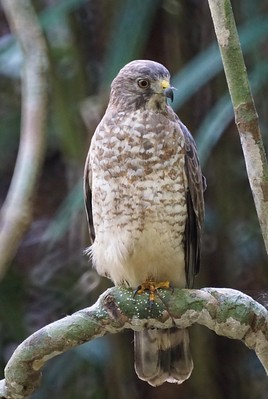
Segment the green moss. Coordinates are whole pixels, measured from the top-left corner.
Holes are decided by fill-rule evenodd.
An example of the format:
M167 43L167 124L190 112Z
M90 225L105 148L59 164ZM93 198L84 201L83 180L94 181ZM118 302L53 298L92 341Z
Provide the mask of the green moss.
M150 305L149 300L149 295L147 292L140 294L136 294L134 297L134 290L121 287L118 289L114 289L112 292L114 298L116 302L120 308L123 314L130 318L134 316L140 319L152 318L156 318L160 317L162 313L165 308L163 302L161 298L165 301L166 296L168 294L167 290L163 290L157 295L154 303Z

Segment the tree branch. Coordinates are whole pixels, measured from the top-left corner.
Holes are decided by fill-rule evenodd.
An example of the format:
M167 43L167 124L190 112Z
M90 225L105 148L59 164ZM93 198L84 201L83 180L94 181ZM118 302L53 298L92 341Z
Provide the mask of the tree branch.
M267 253L268 253L268 168L266 156L258 122L258 117L250 89L245 65L237 31L231 5L230 0L208 0L209 5L219 46L221 54L229 90L234 108L235 118L240 137L246 165L247 172L263 237Z
M3 0L2 3L9 23L20 44L24 54L24 69L22 81L22 103L21 136L19 150L12 180L7 197L0 213L0 280L4 275L9 263L17 251L21 238L31 222L32 216L33 199L43 161L45 150L45 126L47 110L47 80L48 60L45 42L36 16L29 0Z
M41 369L48 360L76 346L109 333L116 333L124 329L141 330L146 327L169 328L175 324L180 328L188 327L195 323L203 325L221 335L244 342L247 347L254 349L264 368L268 373L268 312L264 307L245 294L231 289L224 289L206 288L199 290L176 289L172 292L168 290L161 290L151 311L148 310L148 294L143 294L133 298L133 292L129 289L115 287L108 290L101 295L96 304L57 321L46 326L32 335L19 345L5 368L5 380L0 381L0 398L25 399L29 397L39 385L41 377Z

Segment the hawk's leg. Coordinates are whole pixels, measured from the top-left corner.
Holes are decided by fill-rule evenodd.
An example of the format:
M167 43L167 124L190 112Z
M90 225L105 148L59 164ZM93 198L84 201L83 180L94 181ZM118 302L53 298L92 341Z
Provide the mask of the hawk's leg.
M143 284L139 285L134 292L134 298L137 294L141 294L144 292L148 292L149 294L149 301L148 299L149 304L149 308L151 309L155 301L155 299L156 295L160 297L160 299L162 299L158 292L159 289L171 289L173 292L173 288L169 281L166 281L156 282L152 280L146 280Z

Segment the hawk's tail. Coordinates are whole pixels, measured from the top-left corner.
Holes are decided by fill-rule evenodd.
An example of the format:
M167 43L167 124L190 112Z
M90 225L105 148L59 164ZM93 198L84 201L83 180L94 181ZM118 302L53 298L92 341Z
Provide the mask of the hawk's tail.
M139 332L134 332L135 369L138 377L153 386L158 386L166 382L176 383L180 384L190 377L193 367L193 363L189 346L189 335L187 329L179 329L174 327L174 328L164 330L160 329L149 329Z

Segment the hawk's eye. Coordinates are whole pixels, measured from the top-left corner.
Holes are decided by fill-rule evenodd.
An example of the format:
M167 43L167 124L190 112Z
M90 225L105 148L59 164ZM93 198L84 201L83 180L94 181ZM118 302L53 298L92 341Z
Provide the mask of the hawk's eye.
M144 89L149 87L150 85L149 81L146 79L138 79L137 83L139 87Z

